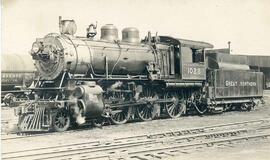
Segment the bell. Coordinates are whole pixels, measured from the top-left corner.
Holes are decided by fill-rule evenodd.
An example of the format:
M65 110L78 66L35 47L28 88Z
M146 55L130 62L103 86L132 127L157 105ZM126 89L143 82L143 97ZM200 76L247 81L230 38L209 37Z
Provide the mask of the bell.
M94 24L90 24L88 28L87 29L87 38L92 38L97 34L96 27Z

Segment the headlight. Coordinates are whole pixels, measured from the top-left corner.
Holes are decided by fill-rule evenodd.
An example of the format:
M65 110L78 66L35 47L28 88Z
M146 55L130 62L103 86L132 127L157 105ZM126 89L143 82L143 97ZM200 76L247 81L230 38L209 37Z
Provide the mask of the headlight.
M33 43L32 47L32 51L33 53L37 53L40 49L40 45L36 42L34 43Z

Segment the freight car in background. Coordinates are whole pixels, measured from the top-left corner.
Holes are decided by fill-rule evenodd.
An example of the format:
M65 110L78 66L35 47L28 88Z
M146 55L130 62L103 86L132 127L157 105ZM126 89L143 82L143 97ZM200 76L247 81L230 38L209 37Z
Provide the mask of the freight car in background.
M1 55L1 101L5 103L7 105L9 105L21 98L26 98L26 92L30 90L26 90L32 83L36 75L36 70L30 55L26 54L5 54Z
M254 70L259 71L264 73L264 85L265 89L269 90L270 88L270 56L247 56L248 60L248 64L252 70Z
M131 119L137 118L143 121L149 121L162 115L172 118L177 118L184 114L198 114L222 112L234 109L250 110L262 96L262 89L263 73L251 71L246 64L232 66L234 58L229 59L225 56L221 58L213 57L211 63L208 57L205 61L205 49L214 47L211 43L182 39L166 36L151 36L151 32L141 41L137 28L129 27L122 30L122 40L118 39L118 29L111 24L101 27L101 36L99 40L94 37L97 33L95 24L90 24L85 37L79 37L75 35L77 27L74 20L63 20L59 19L60 33L50 33L43 38L39 38L32 44L31 55L39 74L39 79L31 89L31 98L27 104L16 108L15 112L19 117L18 126L21 132L50 130L65 131L72 125L80 125L86 123L93 123L97 126L109 121L115 124L122 124ZM221 59L226 59L224 63Z

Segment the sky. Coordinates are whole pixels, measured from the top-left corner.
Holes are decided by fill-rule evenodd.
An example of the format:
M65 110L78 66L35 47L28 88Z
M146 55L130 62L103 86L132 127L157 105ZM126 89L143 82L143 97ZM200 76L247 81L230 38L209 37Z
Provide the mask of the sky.
M232 54L243 54L270 55L270 0L2 0L2 53L10 54L14 53L19 54L27 54L36 38L40 38L51 32L59 33L58 16L62 16L65 19L74 19L77 25L77 36L85 36L87 26L91 23L98 22L98 33L102 25L107 24L113 24L118 27L119 37L121 37L121 30L126 27L135 27L139 29L141 38L146 37L148 30L154 34L158 31L158 35L166 35L181 38L209 42L217 48L227 48L227 41L231 41ZM100 39L99 33L95 38Z

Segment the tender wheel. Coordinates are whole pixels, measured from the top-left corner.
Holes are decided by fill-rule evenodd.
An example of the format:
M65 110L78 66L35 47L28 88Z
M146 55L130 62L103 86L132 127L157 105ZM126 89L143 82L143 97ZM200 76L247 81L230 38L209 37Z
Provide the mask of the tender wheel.
M183 113L184 113L186 109L186 105L184 100L182 96L182 99L177 92L168 92L164 95L164 99L167 100L171 100L172 102L165 103L164 106L166 113L170 118L177 118L181 116L182 114Z
M146 88L142 93L141 92L140 99L141 101L145 101L148 103L141 105L137 106L136 108L136 112L139 119L143 121L149 121L153 119L156 116L159 106L160 108L159 104L158 104L154 102L157 98L158 100L158 95L151 89Z
M5 95L3 99L4 104L7 106L13 105L11 104L14 103L16 100L16 98L14 94L10 93L9 93Z
M62 109L57 109L56 113L55 114L52 119L52 126L54 131L61 132L65 131L69 128L70 124L70 116L68 112L66 111L68 110Z
M112 114L110 118L112 122L112 123L117 125L119 124L123 124L127 122L130 116L131 111L131 107L126 107L126 108L118 110L112 111Z
M241 103L240 109L243 111L252 111L250 110L254 107L253 103L243 103L242 105Z

